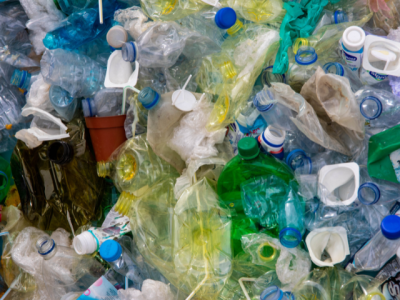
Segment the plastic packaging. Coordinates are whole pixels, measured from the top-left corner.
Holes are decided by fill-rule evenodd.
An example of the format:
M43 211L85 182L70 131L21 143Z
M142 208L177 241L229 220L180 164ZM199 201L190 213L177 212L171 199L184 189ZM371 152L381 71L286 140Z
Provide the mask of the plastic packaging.
M243 212L242 196L240 190L240 185L251 178L263 175L275 175L288 182L293 178L293 174L289 167L272 156L261 153L256 140L250 137L246 137L239 141L238 148L239 154L226 164L219 178L217 188L219 196L224 203L233 210L239 213Z
M386 297L382 294L380 286L382 282L378 279L367 275L356 275L343 284L340 288L339 293L340 299L344 299L348 297L351 297L359 299L373 299L371 298L380 299L386 299Z
M146 279L143 284L141 291L133 288L125 289L126 290L120 289L118 293L120 300L130 300L134 299L151 300L156 300L160 299L167 300L174 300L174 295L171 291L170 287L166 284L162 282L149 279Z
M265 152L269 152L271 154L275 157L282 160L284 156L284 150L283 146L286 135L286 132L282 130L275 128L270 125L267 128L262 135L259 136L258 140Z
M327 300L331 299L331 288L332 288L329 276L327 270L317 268L312 271L303 277L299 284L292 289L292 293L296 299L304 299L315 298L321 300Z
M349 17L345 11L341 10L332 11L328 10L323 10L323 13L319 21L314 30L313 34L315 34L318 30L320 28L327 25L345 23L345 22L349 22Z
M400 233L399 231L400 217L396 215L389 215L382 220L381 229L359 252L357 252L354 258L353 266L356 271L371 270L380 270L386 262L394 255L395 255L400 245Z
M144 281L142 277L139 269L132 260L132 255L129 250L121 246L117 241L112 240L108 240L101 244L100 250L100 254L103 259L108 262L115 271L134 282L134 287L140 290Z
M199 11L203 8L209 6L203 1L198 1L190 0L184 3L176 2L172 0L166 0L168 1L160 0L139 0L142 8L150 18L156 20L171 21L180 19L188 15L193 14Z
M92 95L97 91L102 88L104 81L106 70L101 65L84 55L60 49L54 50L46 50L41 61L41 73L47 83L59 86L69 92L72 97L88 97Z
M320 169L328 163L323 155L317 155L310 157L301 149L294 149L288 154L286 158L286 162L291 168L295 173L296 175L301 174L314 174L318 173Z
M84 292L86 288L96 281L104 272L104 268L94 258L87 256L80 256L76 254L74 250L68 247L57 245L54 240L46 236L41 236L36 242L36 247L39 253L42 257L42 275L47 292L53 297L61 298L65 294L68 292Z
M129 86L134 87L137 83L139 72L139 63L135 61L135 69L133 70L131 63L124 60L123 59L121 50L115 50L108 59L107 70L104 85L107 88L124 88L125 86Z
M114 20L121 24L126 31L130 34L130 36L137 40L141 34L154 24L145 14L141 8L137 6L133 6L123 10L117 10L114 14Z
M299 48L295 56L295 61L289 68L287 74L288 80L287 78L288 83L295 91L300 92L304 83L310 79L321 64L318 61L318 56L316 53L314 48L305 46Z
M71 121L75 113L76 107L77 109L78 102L77 98L72 97L67 91L62 88L58 86L52 85L49 91L49 95L50 101L54 108L62 118L68 122Z
M189 59L200 58L218 51L217 45L208 38L197 33L184 28L173 22L165 22L163 23L156 23L149 28L134 42L125 43L122 47L122 56L125 61L133 62L137 61L142 67L152 67L167 68L173 66L177 61L180 55L183 54Z
M358 91L363 85L360 80L356 73L352 71L351 70L347 65L344 65L338 62L328 62L330 63L326 63L323 67L324 71L328 74L333 74L341 76L346 78L349 80L350 86L352 90L354 93Z
M336 264L341 263L350 253L347 237L346 229L342 227L338 226L339 227L325 227L316 229L310 232L307 236L306 241L307 247L309 251L310 256L313 263L320 267L328 266L332 267Z
M109 89L102 89L95 93L94 98L89 98L82 100L82 106L83 112L85 117L105 117L119 115L121 111L122 99L123 93L123 89L115 88Z
M364 48L364 44L366 39L365 33L363 29L357 26L351 26L344 31L343 36L341 40L341 44L343 49L343 58L350 69L354 71L359 69L362 64Z
M122 46L123 44L127 42L128 38L128 34L124 28L125 27L119 26L121 25L117 25L115 26L114 26L108 31L107 36L107 41L110 46L115 49L119 50Z

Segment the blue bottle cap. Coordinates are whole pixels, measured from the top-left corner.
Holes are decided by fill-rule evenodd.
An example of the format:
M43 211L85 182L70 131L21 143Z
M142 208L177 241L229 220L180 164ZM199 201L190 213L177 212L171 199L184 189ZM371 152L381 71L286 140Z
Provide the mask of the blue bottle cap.
M255 95L253 99L253 103L257 109L257 110L261 112L265 112L271 109L274 105L273 103L265 105L260 104L261 101L262 103L262 99L266 98L271 100L274 99L274 96L272 92L268 89L267 90L263 90L259 92Z
M281 300L283 297L283 291L276 286L270 286L263 291L260 296L260 300Z
M11 84L16 86L19 88L24 89L26 90L29 86L29 85L31 78L31 74L26 71L21 71L23 70L16 69L13 73L10 82Z
M323 69L328 75L328 73L337 75L342 76L344 76L344 69L342 65L340 63L336 62L328 62L330 63L326 63L323 67Z
M280 243L285 247L288 248L293 248L297 247L300 243L302 239L302 237L301 233L297 229L289 227L286 227L280 231L279 236Z
M361 101L360 106L360 111L364 118L368 120L373 120L377 118L381 115L382 111L382 105L381 101L377 98L373 96L367 96Z
M218 10L215 17L215 22L218 27L222 29L228 29L232 27L236 22L237 18L236 12L231 8L229 7L228 7Z
M384 218L381 223L381 229L382 233L387 239L394 240L400 238L400 217L396 215L389 215Z
M314 48L309 46L303 46L299 48L295 57L295 60L298 64L303 65L309 65L314 63L317 61L318 57L317 53L316 53Z
M156 105L158 103L160 96L158 93L151 88L149 87L145 87L145 88L141 90L138 96L138 100L142 103L143 107L149 110L150 109Z
M123 60L129 62L135 62L137 58L137 48L136 43L132 42L127 42L122 45L121 52Z
M309 162L311 162L311 160L302 149L295 149L290 152L287 157L286 160L287 165L291 167L292 170L296 170L297 168L302 167L305 165L304 160L306 160ZM300 160L299 162L297 161ZM311 169L310 172L311 174Z
M100 254L103 259L108 262L112 262L116 260L120 257L122 253L122 249L121 245L117 242L113 240L108 240L104 242L103 242L101 246L100 247Z
M344 11L340 10L336 10L334 13L334 20L335 24L344 23L344 22L348 22L348 17L346 13Z
M365 205L372 205L378 202L380 198L381 195L379 187L374 183L370 182L366 182L361 185L360 186L358 190L358 198L361 203Z

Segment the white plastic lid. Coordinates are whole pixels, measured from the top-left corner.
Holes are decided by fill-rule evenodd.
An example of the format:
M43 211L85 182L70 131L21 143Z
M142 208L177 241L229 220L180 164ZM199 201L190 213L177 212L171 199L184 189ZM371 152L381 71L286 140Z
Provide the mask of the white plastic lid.
M364 45L366 36L365 37L365 33L363 29L357 26L351 26L346 29L343 34L342 40L343 44L346 48L347 49L351 51L357 51L361 49Z
M111 28L108 32L106 37L108 44L112 47L117 49L122 47L123 44L127 42L128 38L128 35L126 31L122 26L118 25L116 25Z
M73 242L73 246L77 254L81 255L90 254L94 253L97 249L97 245L96 240L90 232L86 231L74 237Z
M182 111L192 111L197 101L195 96L190 91L184 90L176 90L172 95L172 102L175 107Z

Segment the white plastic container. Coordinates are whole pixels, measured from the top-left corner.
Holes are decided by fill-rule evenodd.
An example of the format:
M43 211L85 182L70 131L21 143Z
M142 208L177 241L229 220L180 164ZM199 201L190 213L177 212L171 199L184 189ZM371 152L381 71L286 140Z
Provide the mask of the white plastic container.
M139 63L135 61L135 70L133 70L131 63L123 60L121 50L115 50L110 56L108 60L106 77L103 85L107 88L124 88L125 86L129 86L134 87L137 83L139 71Z
M322 186L325 192L325 195L320 195L321 201L327 205L334 206L345 205L349 205L357 199L360 178L359 167L357 163L352 162L350 163L345 163L341 164L329 165L322 167L319 173L318 183ZM322 189L320 185L320 194L322 193Z
M351 254L350 253L346 229L340 226L335 227L325 227L316 229L312 231L307 235L306 242L309 252L311 260L318 266L323 267L327 266L332 267L336 264L343 262L347 255ZM324 252L330 256L325 256Z
M340 43L342 47L343 51L343 58L350 69L354 71L359 69L361 66L363 57L364 45L366 37L363 29L357 26L352 26L347 28L344 32Z

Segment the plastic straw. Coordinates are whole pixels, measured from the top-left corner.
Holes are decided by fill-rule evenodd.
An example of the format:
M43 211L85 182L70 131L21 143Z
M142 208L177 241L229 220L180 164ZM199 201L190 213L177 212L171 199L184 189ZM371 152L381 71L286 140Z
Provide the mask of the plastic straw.
M190 81L190 80L192 77L192 75L190 75L185 83L183 87L179 92L176 98L174 99L176 100L172 99L174 104L176 101L179 97L182 91L186 89L187 86Z
M125 114L126 106L126 93L128 89L132 90L137 93L141 93L139 92L141 91L135 88L136 87L126 86L123 91L123 99L122 103L121 114L123 115Z
M245 297L248 299L246 300L251 300L251 299L243 283L243 281L255 282L257 280L254 278L247 278L243 277L239 279L239 284L242 290L245 295Z
M100 24L103 24L103 7L102 0L99 0L99 10L100 20Z

